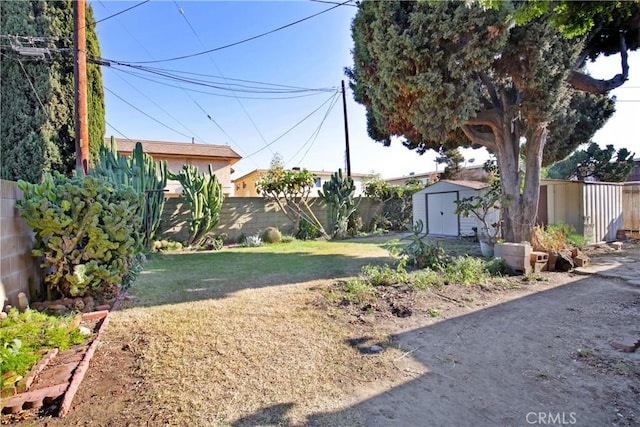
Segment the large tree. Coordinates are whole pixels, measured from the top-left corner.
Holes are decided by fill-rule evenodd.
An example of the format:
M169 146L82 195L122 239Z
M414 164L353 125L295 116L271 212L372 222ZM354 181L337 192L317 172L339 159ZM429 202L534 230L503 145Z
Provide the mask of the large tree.
M75 169L73 34L73 1L41 1L0 1L0 27L5 35L19 36L3 39L0 69L1 81L1 124L0 130L1 166L0 176L4 179L13 180L21 179L35 183L40 182L45 172L56 170L68 175ZM89 118L89 149L92 160L96 160L105 132L103 87L99 65L87 63ZM86 16L87 49L90 55L100 56L92 10L87 5ZM41 57L27 56L19 46L28 47L46 48Z
M449 149L462 145L483 146L495 154L500 172L502 190L507 199L504 214L504 238L508 241L529 241L536 217L541 165L562 159L583 142L587 142L613 112L613 104L592 80L579 79L583 90L591 83L589 94L575 88L576 75L584 76L585 61L601 52L613 53L616 49L591 33L570 39L562 34L550 11L529 18L514 26L512 18L517 11L511 2L493 2L490 9L474 2L444 2L366 1L361 3L352 28L354 43L354 67L347 71L356 100L366 106L369 136L389 146L392 137L400 137L405 146L422 154L429 149ZM639 44L631 38L617 44L618 49L637 48ZM524 158L524 171L519 165L520 157Z
M576 151L566 159L555 164L548 169L548 177L554 179L576 179L580 180L593 179L597 181L612 182L622 182L626 180L634 165L634 153L629 152L625 147L616 152L614 145L607 145L604 149L599 147L597 143L592 143L584 150L580 150Z

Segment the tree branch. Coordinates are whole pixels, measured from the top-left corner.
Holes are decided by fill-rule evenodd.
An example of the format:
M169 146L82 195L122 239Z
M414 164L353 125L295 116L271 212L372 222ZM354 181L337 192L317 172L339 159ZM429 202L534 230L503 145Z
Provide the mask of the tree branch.
M497 94L496 89L494 84L486 73L480 72L479 71L478 76L487 89L491 98L491 102L492 102L494 107L499 107L500 103Z
M495 109L481 111L477 113L476 117L471 118L467 119L464 125L483 125L491 127L494 131L499 129L501 122L501 108L493 108Z
M485 147L490 150L495 151L496 147L495 140L492 136L494 135L483 132L476 131L472 126L468 125L464 125L460 127L462 130L472 143L484 146ZM488 136L491 135L491 137Z
M602 80L596 79L584 73L574 70L571 71L568 79L568 83L575 88L582 91L592 93L605 93L622 85L628 80L628 73L629 69L627 48L624 33L620 32L620 49L622 73L615 76L608 80Z

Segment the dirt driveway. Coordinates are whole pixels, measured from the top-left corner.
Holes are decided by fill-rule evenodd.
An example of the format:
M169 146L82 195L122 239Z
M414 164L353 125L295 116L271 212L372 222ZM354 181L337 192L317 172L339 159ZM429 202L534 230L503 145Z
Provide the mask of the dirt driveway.
M625 252L598 258L600 268L596 275L548 274L549 281L533 282L513 289L493 290L470 290L464 301L459 294L442 294L437 307L442 314L436 318L418 313L410 317L359 321L334 313L325 316L323 321L340 324L341 328L331 330L344 335L328 340L324 350L337 349L338 341L357 342L371 337L387 336L382 353L351 356L353 364L363 365L374 358L388 361L388 370L377 372L374 378L356 370L326 378L337 391L333 396L321 395L306 403L300 396L306 385L292 385L275 399L265 400L260 409L248 409L226 422L207 423L205 416L197 419L191 425L223 425L246 426L264 425L369 426L519 426L542 425L608 426L640 426L640 349L634 353L619 352L611 346L611 341L628 336L640 338L640 247L632 244ZM76 425L102 426L177 425L175 411L182 411L182 407L159 406L148 390L152 387L140 372L140 351L130 351L137 343L122 344L113 330L96 356L67 418L61 420L47 418L36 420L35 425L61 426ZM245 291L216 303L234 305L234 298L246 298L241 306L249 310L279 310L298 303L286 295L307 294L316 299L326 282L311 287L307 284ZM321 347L326 337L316 337L312 344ZM209 379L206 387L217 387L216 379ZM279 351L286 351L287 343L282 340ZM263 353L269 350L268 343L262 342ZM237 401L234 407L241 408L244 402ZM257 368L254 377L262 375Z

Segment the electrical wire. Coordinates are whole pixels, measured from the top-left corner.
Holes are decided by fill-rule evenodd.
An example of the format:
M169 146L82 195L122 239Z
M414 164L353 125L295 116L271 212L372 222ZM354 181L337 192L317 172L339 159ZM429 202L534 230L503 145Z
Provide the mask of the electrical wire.
M141 91L134 85L130 83L125 79L117 74L114 74L119 78L128 85L150 102L160 110L163 112L176 123L188 132L189 132L202 143L206 143L206 141L195 132L189 128L181 122L165 109Z
M311 142L304 154L297 163L301 164L304 159L309 152L312 147L315 143L324 124L330 113L338 102L339 96L335 96L328 108L318 127L314 131L309 138L305 141L297 152L292 156L287 164L289 164L304 148L308 144L310 140Z
M116 13L106 17L102 19L95 22L94 21L94 25L100 23L117 16L142 5L149 2L151 0L145 0L135 5ZM102 3L101 1L100 3L106 10L106 8Z
M153 63L168 62L190 58L218 51L245 43L277 32L328 12L340 6L353 1L351 0L347 0L344 2L336 5L322 11L298 20L263 33L232 43L196 53L158 60L148 61L128 61L133 64L144 64Z
M326 100L317 108L310 113L274 140L267 144L269 147L282 138L292 131L298 126L305 121L324 106L326 104L331 101L339 95L337 94L333 94ZM249 158L259 153L268 147L265 146L254 152L242 158Z
M252 125L261 138L263 142L269 149L275 155L267 143L266 139L261 131L247 110L242 102L238 97L235 90L229 89L232 93L245 115L249 120ZM177 6L179 11L183 18L203 48L204 44L198 34L194 28L191 24L184 11L178 4L177 1L174 0L174 4ZM221 74L224 80L224 76L216 61L213 60L210 55L207 55L208 59L211 61L218 71L219 74ZM209 120L214 120L209 116L208 114Z
M113 129L117 133L119 134L126 139L130 141L133 141L125 135L120 131L112 125L105 119L105 121L106 125Z
M337 2L325 0L309 0L309 1L318 3L331 4L349 6L358 8L359 6L356 1L356 4L351 4L351 2L342 3L342 4Z
M169 126L145 112L140 109L129 102L105 86L104 85L104 89L131 107L147 117L152 120L164 127L180 135L190 139L191 136L183 133Z
M29 84L41 107L42 107L43 113L47 114L47 113L46 109L41 100L29 76L20 59L16 58L19 64L22 69Z

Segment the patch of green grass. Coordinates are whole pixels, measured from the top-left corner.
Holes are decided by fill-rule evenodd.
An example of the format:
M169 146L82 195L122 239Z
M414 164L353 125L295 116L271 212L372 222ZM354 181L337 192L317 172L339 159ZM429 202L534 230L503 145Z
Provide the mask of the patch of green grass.
M0 366L2 389L12 389L42 356L42 351L58 348L62 351L73 345L82 343L86 338L79 331L75 322L79 323L74 316L58 317L50 316L34 310L27 310L21 314L15 308L10 311L5 319L0 320Z
M390 286L408 283L408 275L405 269L401 266L394 270L390 268L388 264L381 265L383 266L373 265L367 265L362 267L362 278L373 286Z
M441 312L439 310L430 307L430 308L427 309L428 314L432 317L434 318L439 317L441 316Z
M284 244L277 244L250 248L242 247L228 248L215 252L172 253L152 255L134 284L133 294L137 296L141 305L149 306L224 297L241 289L292 284L325 279L337 279L356 276L360 273L363 266L370 264L378 264L392 261L388 253L377 244L351 241L304 241L297 240Z
M442 282L441 273L435 271L430 269L423 269L414 272L411 274L410 279L409 286L418 289L422 290L430 288L437 288L442 286Z
M588 358L594 356L594 350L590 348L584 348L582 349L578 349L576 352L576 356L579 358Z

